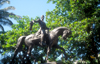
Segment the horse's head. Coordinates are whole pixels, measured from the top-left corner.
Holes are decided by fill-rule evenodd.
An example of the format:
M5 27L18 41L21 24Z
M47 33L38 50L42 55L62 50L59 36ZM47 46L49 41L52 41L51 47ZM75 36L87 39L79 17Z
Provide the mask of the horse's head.
M30 30L32 30L32 27L34 23L34 21L31 21L30 24Z
M71 30L72 29L67 29L69 30L64 30L63 33L62 37L64 40L72 33Z

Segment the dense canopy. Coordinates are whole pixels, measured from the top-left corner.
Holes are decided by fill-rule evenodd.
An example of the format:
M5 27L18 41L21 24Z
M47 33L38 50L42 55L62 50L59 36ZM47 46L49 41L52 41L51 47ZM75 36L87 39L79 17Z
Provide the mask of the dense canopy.
M58 57L63 54L61 50L52 49L51 53L50 51L49 60L52 61L60 61L66 64L70 63L70 64L74 62L75 60L79 60L80 59L88 63L92 64L96 64L100 63L100 57L97 55L100 55L100 0L48 0L48 3L51 2L56 5L55 9L51 11L47 11L46 14L46 22L47 26L51 28L51 30L55 28L60 26L64 27L71 28L72 33L66 40L62 40L60 36L58 44L66 50L66 54L68 55L68 60L65 60L64 55L60 60ZM29 22L34 19L28 17L29 16L23 16L22 19L20 19L16 17L14 17L18 23L19 24L15 24L12 26L12 30L5 32L7 33L1 34L0 35L0 49L2 50L1 53L3 54L8 52L12 52L16 49L15 48L17 41L18 38L23 35L28 35L32 33L34 33L39 29L39 25L37 24L36 24L32 27L34 28L31 32L29 29ZM38 59L37 62L45 62L44 56L45 58L46 54L46 51L40 47L35 47L33 51L31 52L36 52L31 54L36 57ZM5 57L2 61L4 62L5 61L9 62L11 59L13 55L13 53L11 53L11 57L8 56L9 60L5 59ZM20 63L19 57L18 56L15 60L19 62ZM30 60L33 62L33 61L31 58ZM23 48L25 47L24 45ZM33 18L35 19L37 18Z

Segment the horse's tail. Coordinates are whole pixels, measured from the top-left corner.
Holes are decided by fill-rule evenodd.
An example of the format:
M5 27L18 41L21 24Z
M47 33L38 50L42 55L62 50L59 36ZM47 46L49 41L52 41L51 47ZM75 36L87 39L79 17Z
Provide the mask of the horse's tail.
M21 36L20 38L19 36L17 43L16 48L14 52L14 58L13 56L12 60L10 64L12 64L13 63L15 58L19 51L20 52L22 49L22 45L25 44L25 37L27 36Z

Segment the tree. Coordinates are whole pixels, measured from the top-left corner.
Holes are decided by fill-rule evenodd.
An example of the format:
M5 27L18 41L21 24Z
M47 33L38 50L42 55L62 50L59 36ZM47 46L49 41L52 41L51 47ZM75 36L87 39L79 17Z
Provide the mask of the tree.
M68 56L68 60L65 60L63 57L61 61L64 63L68 64L68 63L72 64L75 60L81 59L87 62L88 63L92 64L96 64L100 63L100 57L98 57L98 55L100 52L100 20L100 5L99 7L100 1L98 0L62 0L48 0L48 2L52 1L56 6L54 10L52 11L48 11L46 12L46 16L47 26L50 27L52 28L50 29L54 29L55 27L62 26L69 28L73 31L71 36L66 39L66 41L62 40L59 36L59 45L63 47L66 51L66 53ZM29 21L33 20L28 18L30 17L24 16L21 20L17 19L18 24L12 26L13 29L12 30L7 32L8 33L2 34L0 36L1 44L0 46L2 50L3 48L3 54L7 52L12 51L12 53L15 48L18 37L22 36L23 35L27 35L33 33L34 33L38 30L36 29L39 28L37 24L34 25L34 28L37 28L32 31L32 32L28 30L29 26ZM39 60L45 61L42 58L46 56L45 51L45 47L43 50L39 47L35 47L34 50L35 53L31 54L38 59L40 59L36 61L41 61ZM49 60L52 61L59 61L59 59L57 59L58 56L62 54L60 50L52 49L49 56ZM19 62L20 63L19 57L18 56L15 60ZM43 52L39 53L40 49ZM31 61L33 60L32 58ZM24 48L24 46L22 47ZM22 50L24 51L24 49ZM22 56L23 58L23 55Z
M78 59L83 59L81 60L89 61L91 64L100 63L99 57L98 59L98 55L100 52L100 32L99 34L100 30L99 31L100 27L100 8L99 4L100 6L100 1L98 0L63 0L63 1L61 0L57 1L59 0L48 0L48 4L51 1L52 1L53 4L56 4L55 10L46 12L46 21L48 22L48 26L52 26L52 28L54 28L58 26L63 26L71 28L72 32L73 31L71 36L67 39L67 43L66 41L62 42L64 43L63 45L60 41L60 45L61 45L66 49L68 56L69 54L68 61L74 60L72 61L74 61Z
M13 25L13 22L8 18L11 18L10 15L17 16L20 18L20 16L16 15L13 13L9 13L8 10L15 10L15 7L11 6L8 7L3 9L0 9L0 27L3 32L4 32L4 28L3 25L11 25L9 26ZM10 1L8 0L0 0L0 7L4 5L6 3L10 4Z

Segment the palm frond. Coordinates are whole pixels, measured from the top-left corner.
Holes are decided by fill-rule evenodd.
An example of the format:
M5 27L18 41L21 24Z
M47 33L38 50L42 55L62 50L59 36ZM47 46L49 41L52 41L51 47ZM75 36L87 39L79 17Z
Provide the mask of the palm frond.
M0 18L0 24L7 25L13 25L12 21L7 18L3 17L2 18L1 20Z
M0 16L3 17L9 17L9 12L2 10L0 10Z
M2 30L3 32L4 30L4 29L2 25L11 25L9 26L13 25L12 21L8 18L15 18L16 15L17 19L19 18L20 20L21 18L22 17L13 13L9 13L8 10L12 10L10 9L15 10L15 7L11 6L8 7L3 9L0 9L0 27ZM0 8L4 3L8 3L9 5L10 1L8 0L0 0Z
M21 16L17 15L13 14L15 13L10 13L6 11L2 10L0 10L0 17L9 17L10 15L15 16L21 19ZM10 18L12 18L11 16Z
M2 0L1 2L0 0L0 5L4 5L2 4L6 3L10 4L10 1L8 0Z
M0 10L2 10L7 11L13 9L11 10L15 10L15 7L11 6L8 7Z
M9 13L9 15L18 17L20 20L22 17L13 13ZM10 18L12 18L11 16Z
M0 27L3 32L4 32L4 29L2 25L0 23Z

